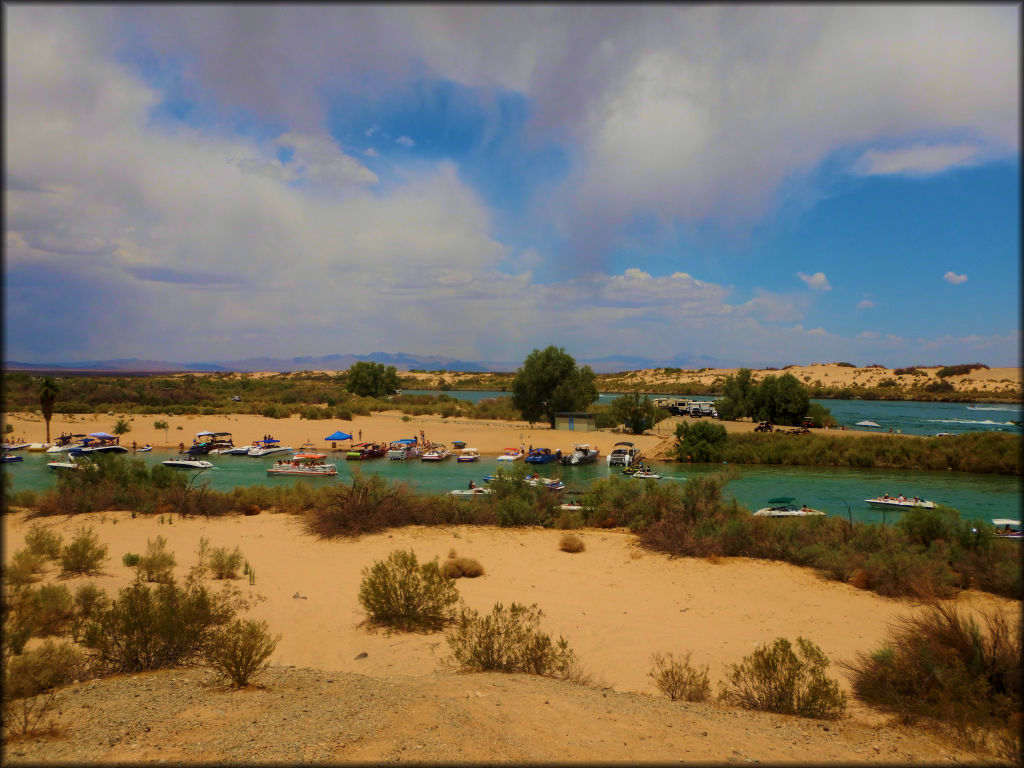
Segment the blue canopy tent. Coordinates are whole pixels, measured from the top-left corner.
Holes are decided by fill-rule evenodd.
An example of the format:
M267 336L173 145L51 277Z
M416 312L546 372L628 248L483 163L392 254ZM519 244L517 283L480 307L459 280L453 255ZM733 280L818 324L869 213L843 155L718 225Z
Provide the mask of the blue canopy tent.
M327 441L332 441L332 448L337 448L335 441L344 440L352 440L352 435L342 432L339 430L328 436L324 438Z

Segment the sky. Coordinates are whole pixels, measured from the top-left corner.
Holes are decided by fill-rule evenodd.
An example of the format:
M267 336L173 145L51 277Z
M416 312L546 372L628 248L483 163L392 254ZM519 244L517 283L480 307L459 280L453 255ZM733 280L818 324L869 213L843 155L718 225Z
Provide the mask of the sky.
M4 359L39 363L131 358L185 362L381 352L520 362L533 350L555 344L579 360L625 355L662 361L700 359L754 367L845 361L857 364L1020 366L1020 5L1011 4L861 5L489 5L77 5L4 3Z

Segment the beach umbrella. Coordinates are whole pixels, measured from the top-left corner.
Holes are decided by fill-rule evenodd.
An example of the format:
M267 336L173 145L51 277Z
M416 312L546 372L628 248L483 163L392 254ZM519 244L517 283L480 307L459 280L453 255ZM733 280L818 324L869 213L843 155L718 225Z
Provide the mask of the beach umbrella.
M864 420L856 423L856 426L875 427L880 427L880 425L872 421L868 420Z
M352 435L342 432L340 430L324 438L326 442L327 441L350 440L352 437Z

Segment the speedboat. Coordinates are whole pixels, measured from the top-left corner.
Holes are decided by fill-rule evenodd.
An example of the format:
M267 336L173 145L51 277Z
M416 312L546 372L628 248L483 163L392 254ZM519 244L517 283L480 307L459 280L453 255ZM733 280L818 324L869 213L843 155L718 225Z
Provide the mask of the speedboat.
M634 443L626 441L620 441L615 444L611 452L607 457L607 462L608 466L623 466L628 467L641 458L641 452L635 447Z
M479 461L480 457L479 451L475 448L470 447L461 448L456 459L458 463L466 463Z
M653 480L661 479L662 476L648 469L643 469L630 473L631 477L642 479L655 479Z
M281 445L279 439L268 437L261 440L255 441L249 450L247 455L251 457L259 457L286 452L293 452L293 448Z
M337 465L325 463L326 454L304 452L298 453L290 460L279 460L266 469L268 475L326 476L337 475Z
M136 449L136 452L148 452L152 451L152 446L148 444L144 446Z
M51 470L60 471L66 471L70 470L75 471L82 470L86 468L95 468L96 465L87 460L82 460L76 461L75 457L69 456L64 460L56 459L46 463Z
M525 459L527 463L543 464L557 462L561 461L562 455L560 448L553 453L550 448L535 448L530 450Z
M67 435L62 435L56 439L53 445L46 449L46 453L61 453L69 451L73 448L81 448L84 444L83 440L88 436L84 434L71 434Z
M503 454L497 457L497 461L502 462L513 462L523 458L523 453L521 449L515 448L505 448Z
M104 432L92 433L84 438L80 447L75 447L68 450L70 455L76 455L98 453L127 453L129 449L118 444L119 438Z
M1013 519L1001 519L993 519L992 522L997 528L995 535L1001 538L1016 539L1020 539L1024 537L1020 529L1021 521Z
M420 457L421 461L426 461L437 462L446 460L451 456L451 452L448 448L441 444L432 444Z
M208 447L207 452L211 455L221 455L232 454L236 451L233 441L232 433L228 432L217 432L211 434L208 441ZM248 452L248 446L245 451Z
M37 445L35 444L25 443L5 443L2 448L7 451L13 451L25 449L32 450L32 445Z
M24 461L23 457L9 453L5 453L1 458L0 456L0 462L5 463L11 463L20 462Z
M928 509L934 509L936 505L933 501L925 500L917 497L907 498L901 494L895 497L893 497L888 494L872 499L865 499L865 501L870 507L881 509L894 508L901 509L918 507Z
M779 497L767 500L769 505L756 511L752 515L762 517L792 517L815 516L825 515L825 512L809 508L805 505L797 506L793 497Z
M449 495L456 497L474 497L490 495L493 491L491 489L482 487L476 487L469 489L458 489L449 491Z
M214 467L213 463L207 460L190 457L183 457L181 458L169 459L161 462L162 465L174 468L185 469L208 469Z
M27 445L27 450L30 452L43 452L50 448L52 444L45 442L40 443L31 443Z
M574 444L572 447L572 453L563 455L560 462L564 465L576 465L592 463L596 462L599 454L598 449L587 444Z

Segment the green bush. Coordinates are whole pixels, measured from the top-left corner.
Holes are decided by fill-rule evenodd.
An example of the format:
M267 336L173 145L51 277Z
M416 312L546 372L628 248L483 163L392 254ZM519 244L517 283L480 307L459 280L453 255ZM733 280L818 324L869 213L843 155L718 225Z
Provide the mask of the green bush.
M91 529L81 528L71 543L61 549L61 572L63 576L82 574L87 575L95 575L99 573L102 564L107 558L108 547L100 543L98 537Z
M25 543L28 550L34 554L46 557L55 560L60 557L63 541L62 536L58 533L48 529L37 523L32 525L26 534Z
M239 688L247 686L250 680L268 666L267 660L275 649L280 636L274 638L269 635L268 626L265 621L245 620L239 619L215 633L205 651L204 657L207 665L231 681L234 686Z
M123 565L127 567L136 567L139 563L142 556L137 553L125 553L122 558Z
M173 577L173 569L176 564L174 554L166 551L166 538L158 535L155 540L147 540L147 553L139 558L137 564L138 574L148 582L169 582Z
M464 607L460 612L455 624L445 635L455 662L463 669L474 671L494 671L510 673L525 673L567 679L579 680L582 676L574 653L569 649L567 641L561 637L555 644L548 635L537 630L543 613L536 604L527 607L513 602L507 609L497 602L490 615L482 616L475 610Z
M814 718L835 719L843 714L846 704L846 696L837 683L824 675L830 661L815 644L803 638L796 638L800 656L793 652L791 645L787 639L778 637L772 646L761 646L738 665L729 665L727 682L723 682L720 696L723 701L746 708Z
M225 547L217 547L210 550L209 555L209 567L214 579L233 579L237 577L237 573L243 562L243 555L237 546L232 552Z
M443 574L436 561L420 565L414 552L396 550L384 561L377 561L372 567L363 569L363 578L359 591L359 601L366 611L371 623L407 631L423 629L438 629L454 618L454 608L459 598L454 583Z
M224 597L215 595L196 582L190 581L182 588L172 582L159 584L152 588L137 578L132 584L121 589L108 608L98 612L84 623L81 643L91 652L98 667L111 673L123 673L178 666L199 658L206 649L216 629L229 623L234 617L234 608Z
M4 724L13 733L21 735L37 732L41 721L53 708L55 697L55 689L79 678L85 668L83 655L67 642L57 644L47 640L41 647L11 658L5 666L4 683Z
M693 702L707 701L711 695L711 687L708 674L709 667L705 666L696 669L690 665L690 652L687 652L682 661L674 660L672 652L665 655L656 652L652 657L652 668L648 674L655 682L656 686L673 701L682 700Z
M30 636L44 637L63 633L74 617L74 599L65 585L45 584L37 588L28 587L18 590L10 598L6 606L11 613L14 628L27 631Z
M13 555L11 563L5 568L5 578L8 585L15 588L25 586L38 580L45 569L44 556L25 550L20 550Z

